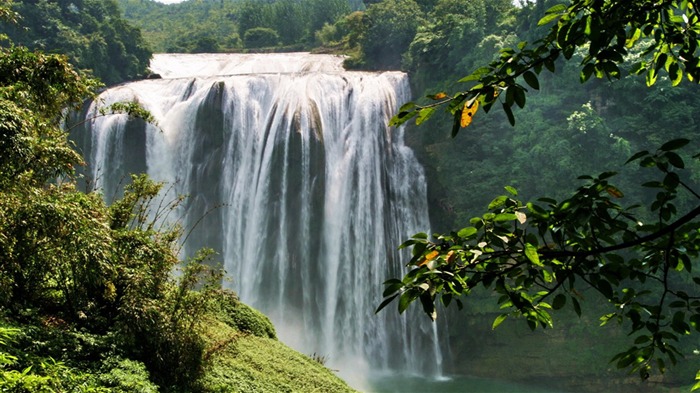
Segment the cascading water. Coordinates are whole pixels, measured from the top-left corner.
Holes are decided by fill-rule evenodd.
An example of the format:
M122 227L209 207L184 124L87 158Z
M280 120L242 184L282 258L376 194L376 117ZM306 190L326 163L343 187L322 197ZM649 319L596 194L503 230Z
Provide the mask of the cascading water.
M403 144L403 130L385 126L399 103L410 100L406 75L398 72L372 73L343 71L340 56L278 53L274 55L155 55L151 69L165 78L128 83L106 90L87 112L87 118L97 113L98 107L117 101L136 100L156 117L157 127L119 115L91 119L76 137L91 167L88 177L110 197L129 172L145 172L157 180L172 184L175 192L190 195L180 214L185 227L197 225L185 245L185 254L204 246L217 250L234 288L245 302L265 312L275 324L281 340L303 352L327 356L330 365L357 387L370 370L404 371L435 376L441 372L442 355L437 344L437 327L421 315L400 316L392 309L373 315L381 296L383 279L401 276L401 266L409 257L396 251L398 243L415 233L429 229L424 174L410 149Z

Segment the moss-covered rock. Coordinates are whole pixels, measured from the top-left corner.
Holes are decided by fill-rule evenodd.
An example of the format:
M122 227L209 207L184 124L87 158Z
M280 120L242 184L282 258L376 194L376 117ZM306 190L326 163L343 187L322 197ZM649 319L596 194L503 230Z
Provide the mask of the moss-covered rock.
M243 333L265 338L276 339L276 333L273 325L267 316L240 301L234 293L229 291L221 291L218 295L214 308L217 314L217 318L231 327Z

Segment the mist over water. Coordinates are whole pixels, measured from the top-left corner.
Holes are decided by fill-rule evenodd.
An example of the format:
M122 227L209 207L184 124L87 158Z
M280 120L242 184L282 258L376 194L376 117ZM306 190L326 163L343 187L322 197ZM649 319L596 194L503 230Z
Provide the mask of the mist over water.
M229 276L225 284L235 290L242 300L270 316L281 340L304 353L326 356L328 365L357 388L368 388L366 377L376 371L441 376L444 362L439 327L417 312L399 316L392 307L375 316L385 278L401 276L402 266L410 257L397 251L397 246L412 234L429 230L424 172L403 140L403 130L385 126L398 106L410 99L406 75L398 72L372 73L344 71L338 56L299 54L264 55L155 55L151 70L165 78L130 83L107 89L85 114L93 114L102 103L137 100L156 117L157 127L122 115L101 117L88 122L76 139L90 165L88 176L110 198L128 172L144 172L171 185L174 193L190 195L179 214L185 228L196 227L185 243L184 257L205 246L215 249Z

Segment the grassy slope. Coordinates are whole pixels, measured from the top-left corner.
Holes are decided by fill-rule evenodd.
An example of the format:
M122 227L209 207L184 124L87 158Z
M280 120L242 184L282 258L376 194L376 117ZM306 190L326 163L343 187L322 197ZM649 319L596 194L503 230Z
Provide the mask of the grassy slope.
M47 318L34 319L29 323L22 323L0 317L0 328L14 329L21 333L11 340L3 336L0 329L0 391L27 392L50 391L139 393L154 393L159 391L188 392L187 388L174 386L169 389L159 389L149 378L149 373L140 361L127 358L108 336L86 333L58 320ZM235 392L356 392L330 370L317 361L288 347L276 339L274 328L266 316L240 302L233 296L223 296L213 300L211 308L200 321L198 330L205 343L203 355L203 369L194 385L196 393ZM5 364L8 355L15 360Z
M208 349L205 354L205 368L201 383L205 392L354 392L348 385L320 363L288 347L277 340L273 326L266 316L236 300L224 297L217 302L219 310L214 310L202 323L204 335Z
M206 334L209 344L218 349L207 361L202 382L208 392L352 392L345 382L338 378L326 367L304 355L291 349L275 339L242 333L219 321L209 321ZM225 343L220 348L218 343Z

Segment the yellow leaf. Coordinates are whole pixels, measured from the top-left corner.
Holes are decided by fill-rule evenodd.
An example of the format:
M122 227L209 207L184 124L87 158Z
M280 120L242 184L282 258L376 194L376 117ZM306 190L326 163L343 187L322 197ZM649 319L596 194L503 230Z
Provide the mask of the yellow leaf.
M417 265L418 267L422 266L426 264L430 261L434 259L439 255L439 251L435 250L431 251L431 252L424 256L424 258L420 260L420 261Z
M465 102L465 104L462 111L460 124L462 128L464 128L470 125L473 117L477 110L479 106L479 101L473 98L472 100Z
M606 188L606 192L610 195L615 198L622 198L624 195L620 190L613 186L610 186Z
M441 92L436 94L432 97L436 100L440 100L443 99L447 97L447 94L445 92Z
M452 263L455 259L456 258L456 254L454 250L450 250L447 255L446 261L448 264Z

